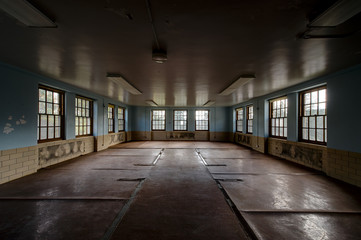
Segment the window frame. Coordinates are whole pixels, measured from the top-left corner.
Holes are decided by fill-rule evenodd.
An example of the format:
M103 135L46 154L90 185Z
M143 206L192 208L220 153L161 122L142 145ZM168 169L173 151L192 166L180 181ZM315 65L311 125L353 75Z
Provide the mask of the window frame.
M90 134L86 134L78 135L76 133L76 129L75 132L75 136L77 137L92 136L93 134L93 107L94 103L93 99L88 98L78 95L76 95L75 98L75 128L77 127L77 123L76 118L79 117L78 115L77 117L77 109L80 107L77 107L77 99L83 99L87 101L89 101L89 109L90 127ZM84 118L85 117L86 119L86 116L80 116L80 117ZM83 109L82 106L81 109Z
M244 113L244 107L240 107L240 108L235 109L236 113L236 132L243 133L243 129ZM238 122L240 122L241 130L238 129ZM239 111L242 111L242 114L238 114ZM241 116L241 119L237 118L240 116Z
M180 109L178 110L173 110L173 131L188 131L188 119L189 115L188 114L188 110L184 109ZM175 112L177 111L185 111L186 113L186 117L187 115L185 122L186 120L186 128L185 130L181 129L182 130L176 130L175 127L176 126L175 123L177 121L185 121L183 120L175 120Z
M62 140L64 139L65 125L64 111L65 105L64 107L65 92L60 90L42 85L38 85L38 111L37 116L38 114L37 133L37 142L40 143L55 141ZM58 115L52 114L47 114L47 103L51 103L52 104L52 108L53 110L54 101L50 102L47 102L47 95L45 92L45 103L44 101L40 101L40 89L47 91L51 91L59 94L59 113ZM55 135L55 116L54 119L54 138L48 138L49 128L49 115L56 116L60 116L60 137L56 138ZM47 123L46 127L47 131L47 138L45 139L41 139L41 115L46 115L47 117ZM45 104L45 113L43 114L40 113L40 102L44 102Z
M124 107L120 107L118 106L117 118L118 120L118 132L124 132L125 130L125 109ZM122 118L118 118L121 116L119 115L120 111L118 110L123 110L121 111L122 113ZM119 123L123 122L122 123L123 128L121 130L120 128L121 124Z
M151 130L154 131L165 131L166 129L166 110L164 109L152 109L151 112ZM153 120L154 112L155 111L164 111L164 129L155 129L153 128L154 124L153 125L154 118ZM159 121L158 119L157 121Z
M288 133L288 125L287 121L288 117L288 100L287 96L284 96L280 97L269 100L269 136L273 138L287 139ZM286 100L286 105L287 106L283 107L284 111L284 117L273 117L273 102L279 101L281 100ZM272 132L272 120L274 119L283 119L283 125L282 130L283 128L283 136L277 135L273 135ZM280 107L280 113L281 111L282 107L281 109ZM285 132L285 128L286 130L286 135ZM285 124L286 122L286 126ZM280 126L279 128L281 128ZM276 110L277 112L277 109ZM275 127L276 129L276 126Z
M309 89L306 90L299 93L299 114L298 131L299 129L298 139L300 142L304 142L313 144L322 145L326 146L327 144L327 85L323 85L323 86L316 87ZM312 109L311 107L312 103L312 96L310 96L310 104L306 105L310 105L310 115L308 116L304 116L304 110L305 106L304 101L304 95L308 93L315 92L313 91L317 91L317 114L313 115L311 115ZM308 117L308 137L309 135L310 123L309 119L311 118L309 117L315 117L315 140L311 140L307 139L303 139L303 117ZM317 141L317 117L320 117L323 116L323 128L318 128L323 130L323 141ZM325 98L325 102L320 102L319 102L318 91L322 90L325 89L326 91ZM320 103L324 103L325 105L325 114L323 115L318 115L319 109L319 105Z
M115 128L114 124L115 122L115 115L114 110L115 112L115 105L111 104L108 104L107 114L108 124L108 133L114 133L115 131L114 127ZM109 108L113 109L112 112L112 118L109 118ZM110 130L110 124L111 122L109 121L112 121L112 130Z
M210 115L210 111L207 109L198 109L196 110L195 111L195 131L209 131L210 121L209 122ZM197 120L197 111L204 111L208 112L207 116L208 116L207 120ZM206 130L202 129L203 130L197 130L197 121L206 121L207 123L207 128ZM206 125L201 125L204 126ZM188 119L188 116L187 117Z
M252 134L253 136L253 128L254 112L254 106L252 105L248 105L246 108L246 118L247 122L246 131L247 134ZM252 123L252 131L249 131L249 121L253 122ZM250 118L250 113L249 109L252 108L252 118Z

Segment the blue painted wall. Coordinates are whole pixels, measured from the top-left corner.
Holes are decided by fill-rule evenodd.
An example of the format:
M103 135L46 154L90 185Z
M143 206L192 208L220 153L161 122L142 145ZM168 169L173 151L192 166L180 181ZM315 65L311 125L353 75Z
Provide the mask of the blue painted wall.
M129 108L129 113L131 121L130 127L131 131L151 131L151 111L160 109L162 110L166 110L166 131L173 131L173 110L188 110L188 131L195 131L195 111L201 109L210 111L210 132L223 132L232 131L232 128L230 124L230 118L229 114L233 109L229 107L210 107L206 108L184 107L179 108L163 107L141 107L133 106Z
M361 152L361 126L360 122L361 116L361 111L358 110L358 107L361 103L360 93L361 89L361 64L354 67L326 76L308 81L298 85L260 97L255 98L245 102L233 106L229 116L232 117L231 124L233 132L235 132L235 109L252 105L254 106L254 130L253 135L263 137L268 137L269 100L279 97L287 96L289 105L288 112L288 135L287 140L292 141L298 141L298 117L299 93L307 89L324 85L327 85L327 113L328 141L327 146L336 149L357 152ZM243 132L246 132L246 121L244 121Z
M82 89L74 87L68 84L60 82L56 80L44 77L7 64L0 63L0 77L1 81L0 100L0 150L12 149L37 145L37 124L38 102L38 88L39 84L55 88L65 92L65 134L64 139L71 139L75 138L75 96L80 95L94 100L94 122L93 136L103 135L108 133L107 118L107 104L111 103L115 105L127 108L126 104L103 97ZM116 131L118 128L117 121L115 121ZM127 123L130 121L126 121L126 130L128 128ZM128 115L126 110L126 120Z

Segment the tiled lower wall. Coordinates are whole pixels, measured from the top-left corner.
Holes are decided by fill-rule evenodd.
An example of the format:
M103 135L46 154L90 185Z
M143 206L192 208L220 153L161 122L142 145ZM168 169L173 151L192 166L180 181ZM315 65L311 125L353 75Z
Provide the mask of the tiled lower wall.
M326 174L337 179L350 183L357 186L361 187L361 153L358 153L333 149L327 149L327 160L325 164L325 170Z
M257 151L264 153L266 153L267 149L267 144L266 146L267 140L267 138L260 137L249 134L239 133L238 132L234 134L234 138L233 141L241 145L243 145L251 148Z
M120 132L116 133L112 133L95 137L95 151L100 151L106 149L111 146L127 141L127 137L126 139L127 133L125 132Z
M0 184L28 175L34 173L38 170L38 150L37 146L32 146L34 147L29 147L14 149L0 151Z
M249 147L258 151L282 158L323 172L329 176L354 185L361 187L361 153L351 152L327 148L328 147L318 145L299 142L293 142L281 139L273 138L262 138L247 134L235 133L234 136L234 142Z

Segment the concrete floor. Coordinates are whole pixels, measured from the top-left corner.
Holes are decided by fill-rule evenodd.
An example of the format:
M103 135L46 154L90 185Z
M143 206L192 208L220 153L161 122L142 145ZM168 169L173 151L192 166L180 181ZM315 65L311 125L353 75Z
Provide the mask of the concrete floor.
M0 239L187 239L342 239L361 239L361 193L360 189L329 178L315 171L229 143L199 142L153 142L147 141L121 144L101 152L89 154L56 166L44 169L35 174L0 186Z

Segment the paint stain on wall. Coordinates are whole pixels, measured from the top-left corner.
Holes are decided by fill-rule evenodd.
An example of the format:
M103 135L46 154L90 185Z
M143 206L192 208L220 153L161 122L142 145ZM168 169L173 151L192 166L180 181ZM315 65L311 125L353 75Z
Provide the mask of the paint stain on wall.
M56 145L39 148L39 158L40 162L45 162L50 160L68 157L73 155L77 155L81 154L82 145L82 141L76 141L78 142L74 142Z
M15 131L15 128L11 127L13 126L11 122L9 122L5 124L3 131L4 134L9 134L14 131ZM27 123L26 119L25 121L25 116L23 115L19 120L15 121L15 124L18 125L23 125ZM10 115L8 118L9 121L12 121L13 120L13 116Z

